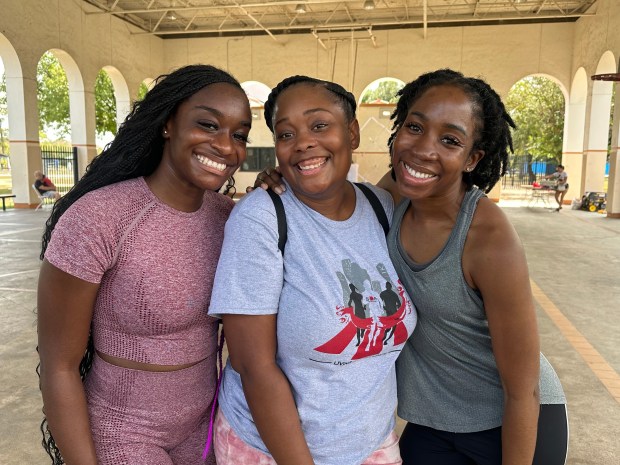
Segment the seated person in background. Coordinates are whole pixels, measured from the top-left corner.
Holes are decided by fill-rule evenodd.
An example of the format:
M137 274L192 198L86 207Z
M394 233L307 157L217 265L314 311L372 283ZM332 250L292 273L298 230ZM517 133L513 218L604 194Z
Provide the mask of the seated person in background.
M38 170L34 172L34 176L36 180L34 184L35 188L43 197L50 198L57 200L62 196L57 192L56 187L52 181L41 172Z

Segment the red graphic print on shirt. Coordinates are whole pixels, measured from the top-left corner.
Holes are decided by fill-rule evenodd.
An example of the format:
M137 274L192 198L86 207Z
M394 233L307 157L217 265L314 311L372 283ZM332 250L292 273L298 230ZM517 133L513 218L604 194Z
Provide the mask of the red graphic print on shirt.
M398 294L392 290L391 284L387 282L385 291L380 293L380 299L383 303L382 311L385 315L379 315L371 310L370 317L365 317L365 310L371 308L381 308L381 303L375 295L370 295L365 298L358 292L354 285L350 283L351 295L348 306L336 306L336 314L340 317L340 321L345 324L344 328L327 342L313 350L330 354L341 354L357 336L356 352L351 359L355 360L381 353L384 347L389 345L396 346L405 342L409 336L403 321L406 315L411 312L408 302L404 295L404 291L399 281ZM366 305L362 304L365 299Z

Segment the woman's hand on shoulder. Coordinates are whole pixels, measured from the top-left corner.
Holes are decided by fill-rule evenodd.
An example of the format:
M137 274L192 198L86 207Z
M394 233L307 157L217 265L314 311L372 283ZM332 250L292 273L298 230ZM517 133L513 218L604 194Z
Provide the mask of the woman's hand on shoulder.
M265 190L271 189L278 194L281 195L286 189L285 185L281 182L282 176L280 172L278 166L274 168L267 168L260 172L257 176L254 185L246 187L246 193L248 193L255 189L259 187Z

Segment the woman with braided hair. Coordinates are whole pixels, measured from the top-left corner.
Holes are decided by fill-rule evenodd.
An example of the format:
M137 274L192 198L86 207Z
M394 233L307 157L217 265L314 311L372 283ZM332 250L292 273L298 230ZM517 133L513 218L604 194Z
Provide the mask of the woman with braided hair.
M420 322L397 361L399 416L408 421L400 441L404 465L564 465L568 440L565 400L561 385L550 364L540 353L535 311L524 251L516 233L501 209L485 196L505 172L514 124L496 92L484 81L447 69L424 74L401 89L389 142L392 170L379 184L392 191L397 203L388 242L391 258L420 315Z
M359 145L359 125L355 115L356 99L338 84L304 76L293 76L282 81L271 93L265 105L265 120L274 137L276 154L286 187L281 197L270 198L267 192L259 189L244 197L236 206L226 226L224 243L215 279L209 314L222 316L230 358L224 372L215 429L214 447L218 465L400 465L397 436L394 432L396 395L395 359L415 325L416 314L390 263L385 237L394 205L388 192L363 184L356 185L347 181L353 150ZM397 291L395 308L385 313L382 292L389 287Z
M40 382L46 418L43 423L44 445L54 464L102 465L205 464L200 453L209 432L210 415L216 387L217 320L207 315L213 279L222 243L224 225L234 201L218 192L226 182L225 193L235 188L231 176L246 158L246 145L252 120L248 99L238 82L226 72L208 65L191 65L160 77L142 101L136 103L111 144L91 163L82 179L54 207L44 234L38 293L38 347L40 355ZM215 464L212 452L205 463Z

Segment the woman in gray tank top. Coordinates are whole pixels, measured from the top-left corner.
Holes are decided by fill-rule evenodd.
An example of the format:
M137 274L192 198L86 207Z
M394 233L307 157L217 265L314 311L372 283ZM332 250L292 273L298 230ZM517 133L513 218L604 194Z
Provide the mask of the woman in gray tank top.
M397 361L399 416L409 421L400 442L404 464L427 465L458 464L501 465L565 464L568 434L564 395L553 369L540 353L536 317L524 251L515 230L500 209L485 196L505 172L514 124L497 94L483 81L449 70L441 70L423 75L403 88L394 115L394 130L389 141L393 170L379 184L403 200L395 212L388 243L393 264L418 311L420 321Z

